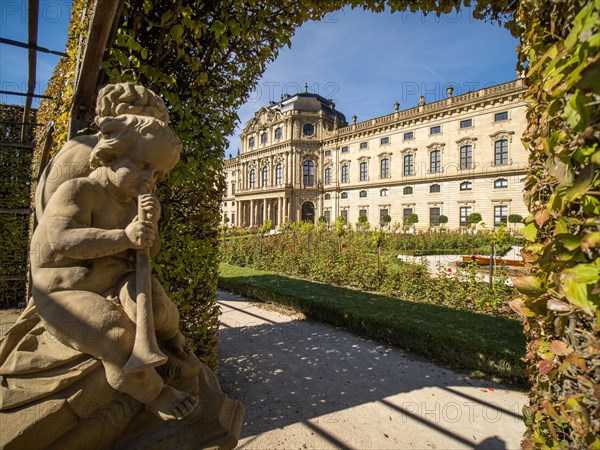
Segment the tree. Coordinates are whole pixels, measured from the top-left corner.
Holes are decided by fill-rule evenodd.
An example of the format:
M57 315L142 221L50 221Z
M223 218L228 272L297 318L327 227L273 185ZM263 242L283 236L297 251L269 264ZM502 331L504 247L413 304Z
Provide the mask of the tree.
M444 215L440 215L439 218L439 223L442 225L446 225L444 224L448 223L448 217Z
M361 229L365 232L370 228L370 224L366 215L360 215L356 224L357 229Z
M404 223L405 221L405 226L410 227L419 222L418 214L412 213L406 217Z
M480 213L474 212L469 215L467 219L467 222L473 226L481 222L482 221L482 217Z
M391 216L388 213L381 218L380 225L382 228L387 226L389 229L389 226L392 220Z
M342 216L338 216L336 219L335 225L334 232L337 237L338 243L338 248L341 253L342 248L341 245L341 238L347 234L347 232L345 224L345 220Z

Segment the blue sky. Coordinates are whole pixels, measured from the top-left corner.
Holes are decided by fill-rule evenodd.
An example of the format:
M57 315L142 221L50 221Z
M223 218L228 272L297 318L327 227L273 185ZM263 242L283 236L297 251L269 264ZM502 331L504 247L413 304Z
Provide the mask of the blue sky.
M283 93L295 94L308 83L309 91L334 100L338 109L346 115L348 121L356 113L359 122L393 112L393 103L399 101L401 110L415 106L421 94L430 102L443 98L448 84L455 87L454 95L515 79L517 41L502 27L473 19L469 7L456 14L439 17L417 13L372 13L348 7L328 15L321 22L309 22L298 29L289 48L282 49L277 59L269 66L249 100L240 110L240 124L227 152L235 155L240 144L237 133L259 108L268 104L270 100L279 100ZM39 45L63 52L67 35L70 1L40 0ZM27 76L27 50L0 44L0 90L25 91ZM11 1L0 0L0 36L21 41L27 41L27 0ZM42 93L59 57L38 53L37 93ZM22 97L0 95L0 102L23 103Z
M38 45L52 50L64 52L70 16L70 1L60 0L40 0L39 7ZM16 92L27 92L28 64L28 50L4 44L0 44L0 90ZM10 1L6 0L0 0L0 37L24 42L28 42L28 15L27 0ZM38 52L36 88L35 94L43 94L53 70L61 57ZM0 103L24 104L25 98L11 95L0 95ZM33 103L34 107L39 106L39 100L34 99Z

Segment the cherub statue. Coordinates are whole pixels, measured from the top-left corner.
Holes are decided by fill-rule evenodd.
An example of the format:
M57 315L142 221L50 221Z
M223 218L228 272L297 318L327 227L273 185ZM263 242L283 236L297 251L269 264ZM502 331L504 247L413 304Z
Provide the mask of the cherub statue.
M35 423L20 423L18 418L40 404L49 405L60 398L77 420L61 416L62 423L50 412L35 420L50 420L43 437L35 437L59 447L69 447L81 443L85 423L105 424L95 428L97 446L111 443L143 407L163 420L182 419L194 411L198 403L200 371L206 380L214 376L190 351L179 329L179 313L156 278L150 276L149 266L140 266L139 260L144 254L155 255L160 249L157 226L161 211L159 201L153 194L155 186L166 177L179 160L181 141L167 126L166 108L157 96L147 89L125 84L105 88L99 95L96 122L100 130L97 135L71 141L62 149L44 175L36 206L43 210L31 240L31 260L32 298L18 322L0 341L1 412L24 429L1 434L0 446L4 448L29 446ZM149 336L158 342L159 360L128 369L129 361L136 358L134 347ZM59 170L70 154L77 162L88 157L88 163L67 175ZM140 335L140 311L151 319L149 335ZM140 271L146 271L147 287L140 287ZM209 380L209 389L218 390L218 383ZM107 428L106 421L117 422ZM110 404L110 413L102 412Z

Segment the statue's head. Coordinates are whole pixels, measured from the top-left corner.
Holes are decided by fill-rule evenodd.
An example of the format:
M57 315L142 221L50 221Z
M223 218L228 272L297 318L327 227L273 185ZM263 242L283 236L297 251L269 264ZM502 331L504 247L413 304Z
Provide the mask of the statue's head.
M168 109L162 99L151 90L139 85L129 82L110 84L101 89L98 94L96 106L96 113L98 117L114 117L124 114L131 114L154 117L168 125L169 119Z
M96 118L96 122L100 129L100 139L92 151L90 159L90 165L93 169L103 166L110 167L114 170L126 161L136 166L135 170L142 170L142 165L149 165L158 176L152 181L153 185L163 180L178 162L182 146L181 140L165 123L153 117L125 114L115 117Z

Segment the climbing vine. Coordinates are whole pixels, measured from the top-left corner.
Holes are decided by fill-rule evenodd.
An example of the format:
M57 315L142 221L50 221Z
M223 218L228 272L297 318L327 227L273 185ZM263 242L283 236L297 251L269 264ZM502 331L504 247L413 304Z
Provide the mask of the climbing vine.
M555 2L523 1L518 11L518 21L524 28L521 38L520 63L527 76L528 128L522 139L530 152L529 171L526 181L526 200L530 213L522 233L530 242L526 256L532 264L531 275L518 280L517 286L526 296L512 305L526 318L525 331L529 339L527 357L531 382L530 405L523 410L528 430L524 448L600 448L600 344L598 339L600 328L600 254L600 210L598 165L600 161L598 123L600 119L600 32L599 27L600 1L590 2L577 1Z

